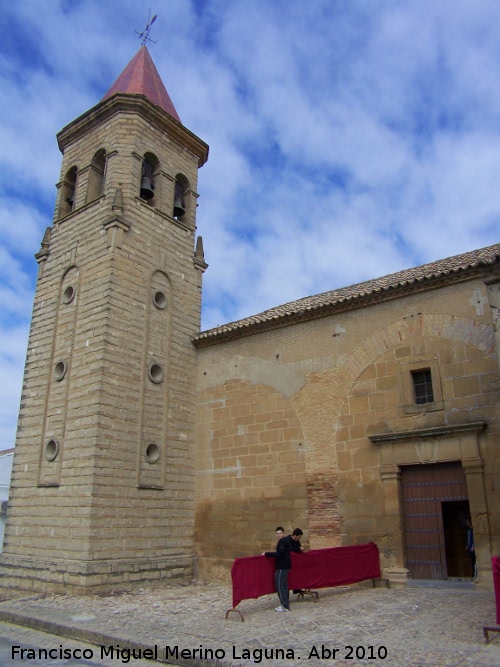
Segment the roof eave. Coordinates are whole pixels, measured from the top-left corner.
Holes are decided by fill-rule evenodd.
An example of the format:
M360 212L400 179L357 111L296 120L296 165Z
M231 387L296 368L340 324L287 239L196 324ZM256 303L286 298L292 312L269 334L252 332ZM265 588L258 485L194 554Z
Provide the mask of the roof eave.
M82 136L105 122L115 114L121 112L138 114L167 133L169 137L183 146L198 158L200 168L207 161L209 148L207 144L170 115L143 95L121 93L117 93L109 98L97 104L62 129L57 135L59 149L63 154L67 147Z
M335 314L364 307L399 298L405 295L423 292L435 289L437 285L442 286L468 281L479 276L487 282L489 276L495 274L500 282L500 245L498 254L494 263L480 262L476 265L463 267L444 273L407 281L367 292L316 306L310 306L291 312L254 322L249 322L245 319L224 325L227 329L216 328L201 333L193 339L193 343L198 349L272 330L326 317ZM296 305L301 305L299 300Z

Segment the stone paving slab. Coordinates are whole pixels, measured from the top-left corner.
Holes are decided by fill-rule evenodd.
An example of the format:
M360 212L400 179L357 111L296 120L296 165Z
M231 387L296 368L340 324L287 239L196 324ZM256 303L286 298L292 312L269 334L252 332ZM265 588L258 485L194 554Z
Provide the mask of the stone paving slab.
M127 649L135 649L137 659L140 651L150 650L156 660L166 661L178 665L215 665L224 667L260 664L264 667L323 666L384 665L388 667L500 667L500 633L490 634L490 644L486 644L483 634L483 625L495 625L496 610L493 592L457 589L410 588L400 589L370 588L362 585L321 590L319 604L307 597L301 602L292 599L291 613L275 613L276 595L243 601L238 607L244 616L244 622L233 612L226 620L226 612L231 606L231 590L226 586L211 584L191 584L105 596L40 595L0 602L0 619L58 635L57 646L66 638L102 646L117 664L124 664Z

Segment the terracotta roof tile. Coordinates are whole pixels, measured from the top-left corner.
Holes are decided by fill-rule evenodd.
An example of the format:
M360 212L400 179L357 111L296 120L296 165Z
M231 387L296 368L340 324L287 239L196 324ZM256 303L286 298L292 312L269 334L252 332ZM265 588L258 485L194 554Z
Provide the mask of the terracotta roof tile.
M287 320L298 320L321 315L321 311L327 310L331 312L336 306L340 307L344 304L393 290L400 290L411 285L445 277L450 274L456 274L482 266L489 265L500 259L500 243L491 246L391 274L375 279L293 301L267 310L255 315L202 332L193 341L201 346L217 339L224 339L252 333L257 330L281 323L285 324Z
M179 122L181 121L156 68L147 48L144 44L139 50L101 100L103 101L117 93L121 93L143 95Z

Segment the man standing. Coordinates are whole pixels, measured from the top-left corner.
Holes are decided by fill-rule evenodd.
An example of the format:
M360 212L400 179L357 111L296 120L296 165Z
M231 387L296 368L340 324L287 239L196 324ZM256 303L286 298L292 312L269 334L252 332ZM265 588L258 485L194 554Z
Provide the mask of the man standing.
M275 586L279 599L280 605L274 609L279 612L285 612L290 611L289 602L288 573L292 566L290 555L292 551L298 553L306 551L300 544L300 537L304 534L300 528L296 528L291 535L279 539L275 552L265 552L265 557L272 557L276 558Z
M477 569L475 548L473 530L471 519L467 517L466 520L466 526L467 530L466 537L466 549L469 555L471 561L472 571L472 578L475 579L477 578Z

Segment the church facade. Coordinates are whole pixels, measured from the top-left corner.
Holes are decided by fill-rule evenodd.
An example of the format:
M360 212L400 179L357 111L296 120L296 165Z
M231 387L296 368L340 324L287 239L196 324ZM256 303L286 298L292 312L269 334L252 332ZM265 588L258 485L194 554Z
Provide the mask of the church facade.
M0 577L5 589L56 592L99 592L194 578L227 581L233 558L256 554L269 547L276 525L303 529L309 546L318 548L375 541L379 547L384 576L401 586L410 578L438 580L473 576L464 546L465 522L470 517L475 533L479 585L491 586L491 555L500 551L500 244L382 278L286 304L247 319L200 333L202 277L207 267L201 237L196 236L197 173L208 157L208 146L183 125L144 45L98 104L64 128L57 137L63 158L54 217L36 256L39 269L26 363Z
M200 570L211 574L227 569L237 545L239 557L252 553L252 546L271 536L274 525L307 527L310 544L317 548L375 541L379 547L386 577L396 584L411 578L437 580L472 576L465 547L465 519L472 518L479 566L483 584L489 578L491 555L499 550L499 466L498 263L500 247L495 246L317 296L303 299L199 335L194 341L198 348L198 428L196 448L198 558ZM209 546L201 539L208 526Z

